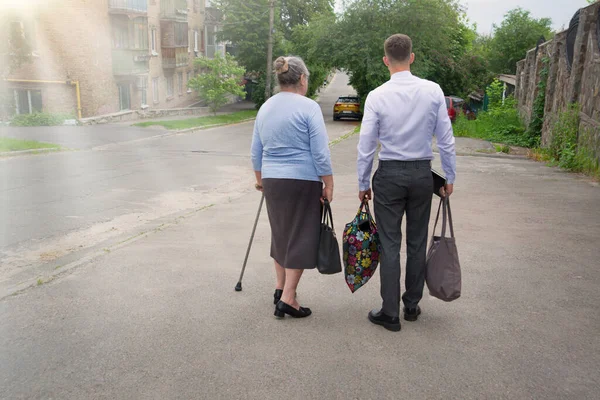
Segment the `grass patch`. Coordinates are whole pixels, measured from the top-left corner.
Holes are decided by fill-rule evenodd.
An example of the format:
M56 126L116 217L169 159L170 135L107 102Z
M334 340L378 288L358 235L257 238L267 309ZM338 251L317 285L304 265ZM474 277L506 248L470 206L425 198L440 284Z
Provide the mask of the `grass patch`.
M501 144L494 144L496 152L499 153L509 154L511 149L510 148L509 146Z
M10 125L13 126L25 127L40 126L58 126L63 124L65 120L70 119L75 119L75 117L69 114L58 114L41 112L39 113L27 114L23 114L17 115L12 119Z
M505 105L497 105L486 112L481 112L476 120L468 120L465 115L460 114L457 118L456 122L453 126L454 133L456 137L466 137L486 140L495 143L507 145L532 148L539 146L539 138L531 136L527 133L512 99L507 99Z
M238 123L250 119L255 118L257 114L258 110L246 110L228 114L213 116L208 116L179 120L155 121L142 122L134 124L134 126L142 127L157 126L162 126L171 130L178 130L194 128L199 128L217 125L224 125Z
M596 179L600 179L600 162L594 150L595 140L599 133L586 128L581 129L580 122L580 109L578 104L573 104L565 111L558 114L551 122L550 139L545 148L536 149L530 153L530 158L540 161L546 162L551 166L556 166L569 171L579 173L583 173Z
M330 142L329 145L331 147L355 135L360 133L361 125L359 125L352 131Z
M59 146L53 144L40 142L29 140L14 139L12 138L0 137L0 152L4 152L19 151L40 149L59 148Z

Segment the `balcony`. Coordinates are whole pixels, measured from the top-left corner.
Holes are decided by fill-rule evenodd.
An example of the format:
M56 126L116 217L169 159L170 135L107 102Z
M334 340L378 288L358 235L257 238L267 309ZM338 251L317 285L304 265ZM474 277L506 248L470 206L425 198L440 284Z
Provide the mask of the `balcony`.
M112 49L113 69L113 74L116 76L133 76L148 73L149 71L149 62L150 56L147 49L141 50L135 49Z
M148 7L147 0L108 0L109 13L114 14L129 14L146 15L148 11Z
M188 10L187 5L187 0L161 0L160 5L160 17L162 20L166 20L187 21Z
M162 48L162 65L164 69L171 69L188 66L189 60L188 48Z
M165 48L188 47L189 40L188 35L188 22L168 21L161 21L160 25L161 35L161 47Z

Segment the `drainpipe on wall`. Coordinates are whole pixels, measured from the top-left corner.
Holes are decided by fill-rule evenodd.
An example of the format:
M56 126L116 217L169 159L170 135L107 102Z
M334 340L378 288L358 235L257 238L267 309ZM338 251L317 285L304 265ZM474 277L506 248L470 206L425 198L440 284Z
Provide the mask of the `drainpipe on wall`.
M81 97L80 92L80 88L79 81L73 81L69 80L65 81L43 80L37 80L15 79L3 79L7 82L22 83L33 83L56 84L64 84L74 86L76 91L77 111L78 119L82 119Z

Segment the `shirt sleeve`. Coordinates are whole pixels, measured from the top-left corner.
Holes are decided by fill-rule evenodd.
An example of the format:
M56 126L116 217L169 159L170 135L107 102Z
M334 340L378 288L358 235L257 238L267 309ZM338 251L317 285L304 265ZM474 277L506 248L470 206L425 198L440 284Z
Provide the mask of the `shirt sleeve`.
M438 148L440 153L442 166L446 176L446 180L448 184L454 184L456 176L456 163L455 140L451 123L446 106L444 94L440 87L438 88L437 97L439 102L440 102L437 114L437 119L435 129L435 134Z
M376 152L379 138L379 117L373 106L373 99L371 93L366 99L358 146L358 155L357 166L359 186L359 190L364 191L369 190L372 169L375 153Z
M263 145L260 137L259 128L259 119L257 118L254 125L253 136L251 148L251 157L254 170L258 172L262 171L263 149Z
M308 122L308 127L310 144L310 148L313 160L318 176L322 177L331 175L333 174L329 144L329 140L322 112L319 106L315 103L315 110Z

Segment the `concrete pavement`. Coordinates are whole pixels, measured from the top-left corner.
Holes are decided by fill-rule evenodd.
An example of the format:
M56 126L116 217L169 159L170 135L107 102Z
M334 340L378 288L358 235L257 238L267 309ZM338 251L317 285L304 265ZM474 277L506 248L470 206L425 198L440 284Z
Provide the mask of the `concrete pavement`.
M236 197L252 186L252 177L246 174L253 122L162 137L150 137L166 131L111 125L88 127L65 127L8 129L12 136L51 141L83 150L42 155L0 158L0 280L0 298L47 278L71 263L109 248L143 232L155 229L183 214ZM331 111L338 96L348 94L347 77L341 73L322 94L323 109ZM331 140L335 139L354 129L355 122L333 122L331 118L326 121Z
M307 272L299 289L299 301L315 312L308 320L275 320L272 315L273 270L268 254L269 232L266 214L261 218L242 293L234 291L260 195L254 191L183 218L169 228L144 235L48 283L0 301L0 398L147 399L595 399L600 388L600 348L599 329L600 279L599 260L600 210L597 206L600 188L585 179L523 159L459 157L456 191L452 203L463 274L463 297L448 305L425 295L422 318L416 323L404 323L400 333L391 333L366 321L367 311L379 305L378 276L352 296L341 275L321 276L315 271ZM354 161L357 136L333 147L336 190L333 208L337 232L353 217L358 207ZM244 174L253 175L249 166L244 166Z

